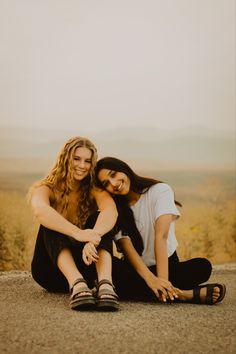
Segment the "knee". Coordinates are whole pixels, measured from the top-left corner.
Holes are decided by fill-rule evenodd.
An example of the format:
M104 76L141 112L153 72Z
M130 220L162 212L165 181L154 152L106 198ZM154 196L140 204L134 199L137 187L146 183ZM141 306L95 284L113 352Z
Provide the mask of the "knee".
M210 261L209 260L205 258L201 258L202 267L203 271L204 276L205 274L205 280L203 281L207 281L210 277L212 272L212 265Z

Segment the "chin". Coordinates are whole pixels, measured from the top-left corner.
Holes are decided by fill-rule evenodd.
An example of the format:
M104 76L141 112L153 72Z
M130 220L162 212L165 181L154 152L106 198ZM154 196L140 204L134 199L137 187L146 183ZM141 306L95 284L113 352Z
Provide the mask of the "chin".
M74 175L74 179L78 181L82 181L83 179L87 177L87 175L79 176L76 175L75 177Z

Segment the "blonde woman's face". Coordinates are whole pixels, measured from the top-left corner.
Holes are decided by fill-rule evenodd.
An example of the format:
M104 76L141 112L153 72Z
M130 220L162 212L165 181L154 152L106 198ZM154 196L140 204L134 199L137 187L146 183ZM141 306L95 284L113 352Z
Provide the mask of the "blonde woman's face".
M74 176L75 180L80 181L84 179L89 173L91 168L92 162L92 151L89 149L85 147L78 147L75 151L74 157L73 162L74 160Z
M98 179L99 179L103 186L109 193L119 195L126 195L129 193L130 189L130 180L128 176L124 173L123 172L119 172L107 169L101 169L98 174Z

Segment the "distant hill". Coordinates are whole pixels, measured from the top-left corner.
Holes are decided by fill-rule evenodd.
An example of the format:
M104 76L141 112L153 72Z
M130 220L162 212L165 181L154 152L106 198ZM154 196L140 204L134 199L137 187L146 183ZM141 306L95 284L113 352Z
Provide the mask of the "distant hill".
M202 129L201 127L187 130L162 130L152 127L140 128L142 127L126 127L100 132L90 134L84 130L64 130L33 129L20 127L14 128L3 126L0 129L0 158L9 159L7 158L22 159L45 158L50 159L56 156L64 142L70 137L76 135L88 136L97 146L100 157L107 155L119 157L125 159L129 162L131 161L142 163L144 168L149 168L156 164L164 166L180 165L195 166L211 166L225 168L235 168L235 138L233 133Z

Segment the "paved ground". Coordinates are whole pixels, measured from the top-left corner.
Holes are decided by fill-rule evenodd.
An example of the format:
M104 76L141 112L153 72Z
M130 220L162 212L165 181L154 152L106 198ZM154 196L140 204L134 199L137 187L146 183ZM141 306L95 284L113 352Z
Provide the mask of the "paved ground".
M0 298L0 331L1 335L0 346L0 353L19 354L68 354L104 354L109 353L136 354L173 353L177 354L214 353L227 354L236 353L236 268L236 263L215 267L210 282L224 282L227 287L227 293L224 301L220 304L213 306L186 304L174 304L170 305L160 304L122 302L118 313L76 312L68 308L68 295L50 294L40 288L32 279L30 274L26 272L0 272L1 293Z

